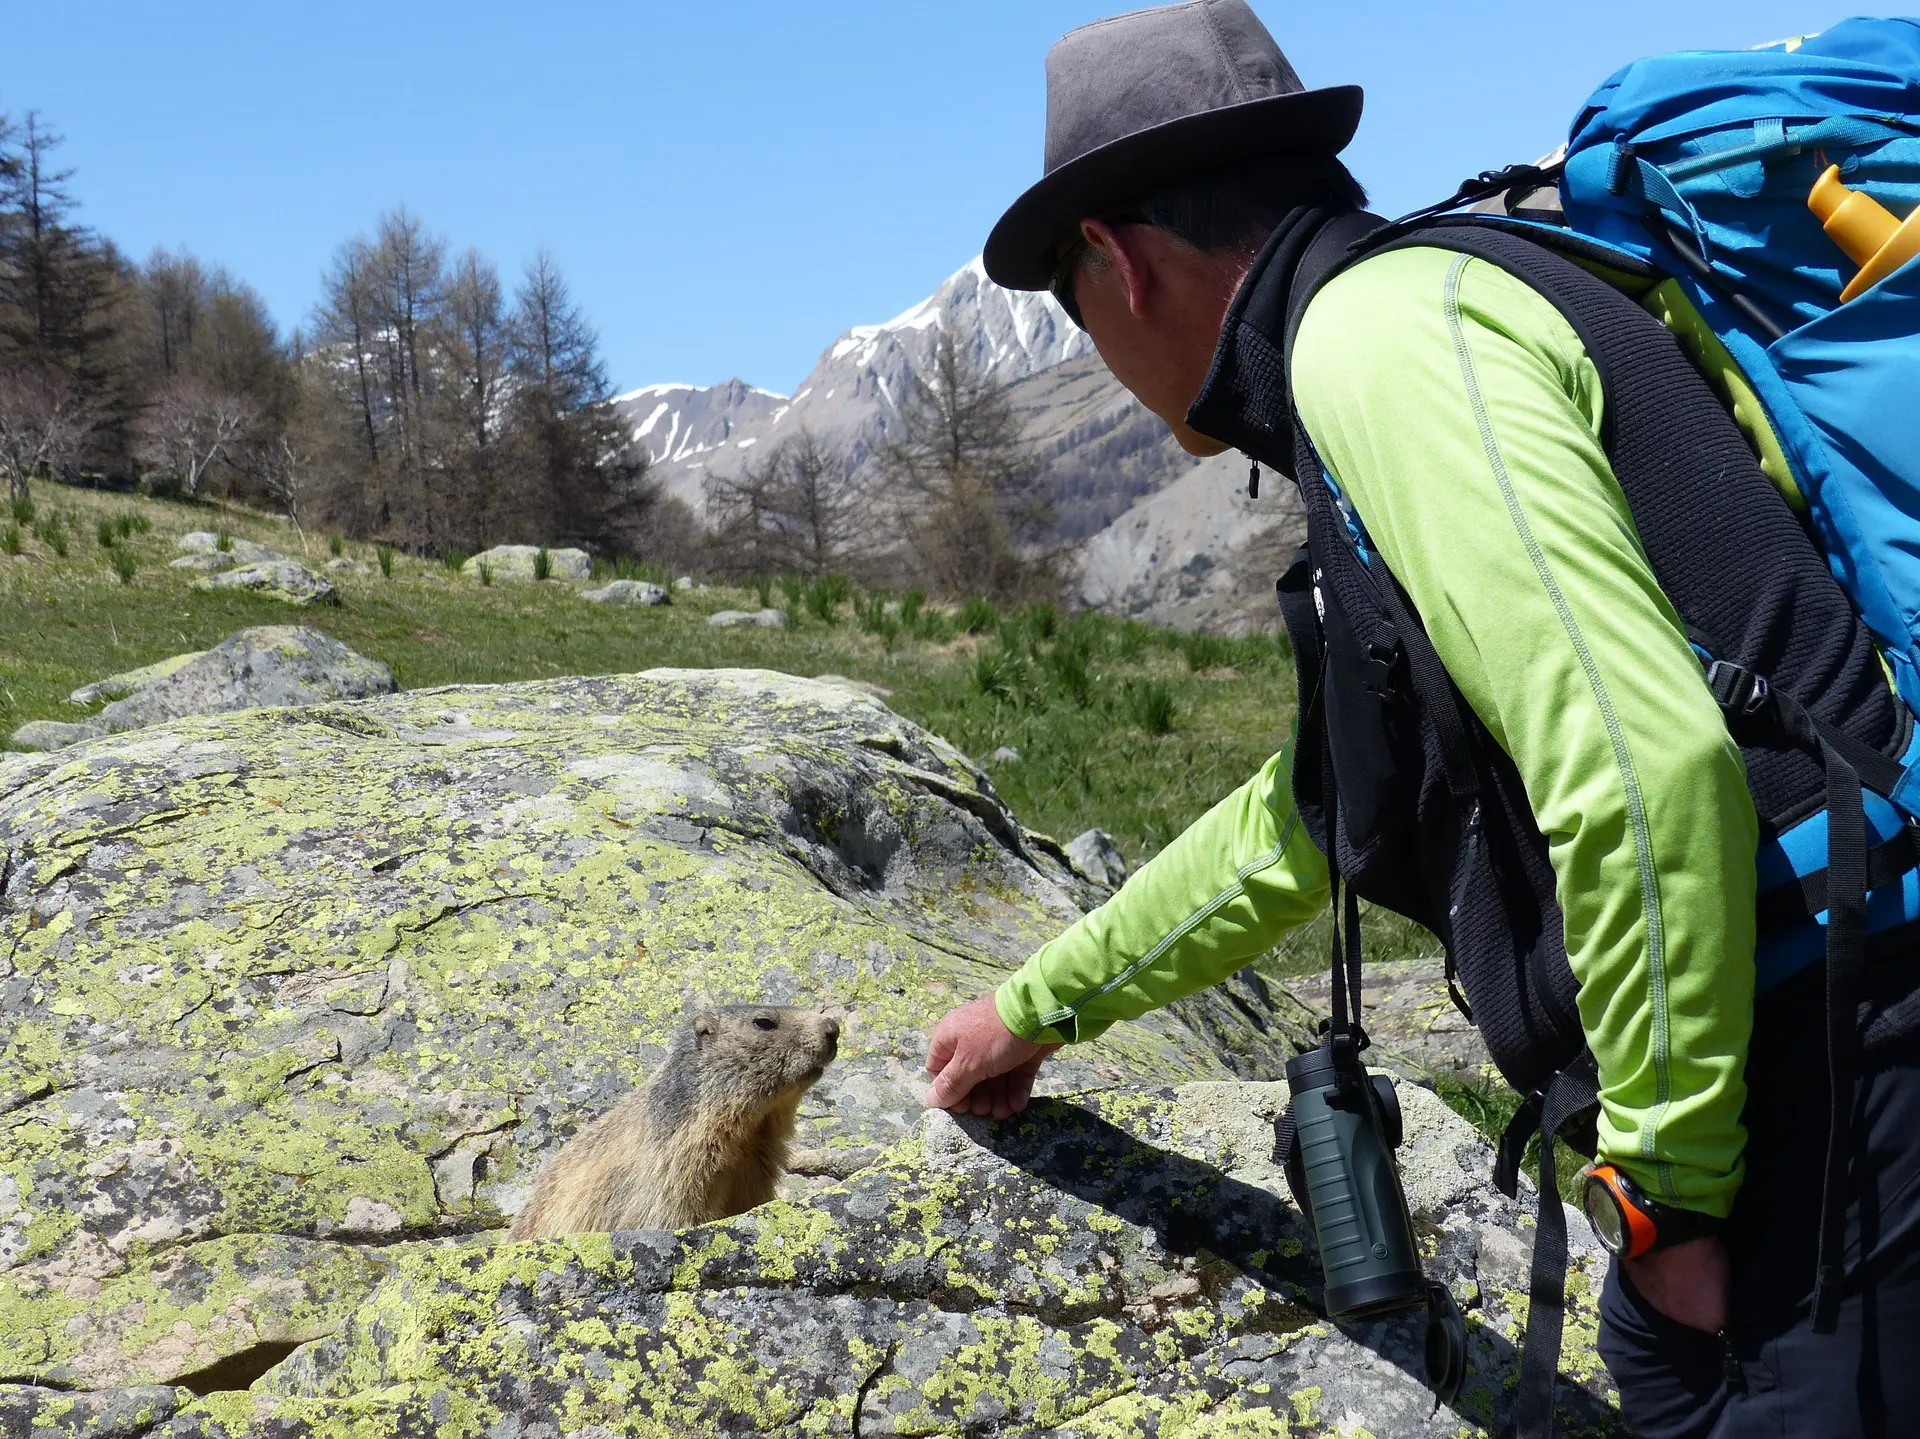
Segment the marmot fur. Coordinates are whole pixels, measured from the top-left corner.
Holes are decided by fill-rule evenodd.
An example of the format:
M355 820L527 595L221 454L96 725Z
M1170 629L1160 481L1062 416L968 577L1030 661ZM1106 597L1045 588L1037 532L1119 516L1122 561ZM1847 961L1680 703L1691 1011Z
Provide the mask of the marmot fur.
M771 1199L785 1165L798 1103L836 1055L839 1024L815 1011L771 1006L725 1006L702 1010L675 1037L668 1053L644 1085L577 1134L543 1170L528 1205L517 1217L508 1236L513 1240L641 1228L677 1228L737 1214Z

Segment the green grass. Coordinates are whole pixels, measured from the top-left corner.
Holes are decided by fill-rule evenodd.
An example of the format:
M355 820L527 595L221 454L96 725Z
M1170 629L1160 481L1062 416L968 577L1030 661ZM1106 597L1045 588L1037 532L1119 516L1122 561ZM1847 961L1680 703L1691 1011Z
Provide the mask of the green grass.
M26 720L78 718L63 697L80 684L188 650L202 649L247 626L293 622L312 626L389 665L406 688L634 671L661 666L744 666L812 675L832 672L886 686L894 708L982 760L1004 745L1020 751L1020 762L988 766L996 787L1028 825L1064 840L1095 824L1112 832L1131 861L1143 860L1260 768L1289 732L1294 685L1289 666L1276 660L1203 676L1187 669L1175 635L1132 622L1028 610L1017 611L1016 681L980 689L975 670L982 658L1002 651L999 610L983 599L954 612L913 591L894 601L849 590L830 606L841 623L822 622L805 581L769 581L764 592L800 621L795 630L711 629L704 621L713 610L762 607L759 583L676 593L672 607L632 608L585 605L567 584L475 584L454 570L464 556L418 557L347 541L343 553L381 566L377 572L332 575L343 602L338 610L293 611L247 592L195 593L196 573L169 569L176 537L190 530L213 530L266 545L320 569L333 551L332 536L299 534L282 521L244 511L47 486L38 489L39 519L20 556L0 563L0 742ZM1140 723L1133 712L1141 686L1163 692L1174 722L1166 733ZM45 536L92 530L108 542L58 555ZM616 559L599 571L665 577ZM134 571L123 585L113 552L124 551Z

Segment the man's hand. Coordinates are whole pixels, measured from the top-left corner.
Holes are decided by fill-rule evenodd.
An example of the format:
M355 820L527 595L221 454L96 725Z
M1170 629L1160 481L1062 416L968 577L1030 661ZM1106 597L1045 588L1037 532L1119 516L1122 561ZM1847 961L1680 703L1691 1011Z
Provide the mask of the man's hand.
M1624 1262L1634 1286L1645 1299L1669 1319L1688 1327L1717 1335L1726 1325L1730 1265L1726 1248L1719 1238L1703 1238L1685 1242Z
M1002 1119L1026 1109L1038 1069L1058 1044L1038 1044L1015 1037L1001 1021L991 993L947 1013L932 1030L925 1070L934 1078L927 1100L928 1107Z

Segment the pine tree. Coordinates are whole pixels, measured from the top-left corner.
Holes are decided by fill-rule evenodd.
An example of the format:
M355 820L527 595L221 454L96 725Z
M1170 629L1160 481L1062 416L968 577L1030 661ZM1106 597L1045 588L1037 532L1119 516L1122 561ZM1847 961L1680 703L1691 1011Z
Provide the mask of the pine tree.
M106 349L113 333L108 321L113 271L110 256L90 233L70 222L76 204L66 186L73 172L54 168L53 155L64 139L47 128L32 111L13 139L0 130L0 144L12 151L0 172L0 353L11 362L56 368L75 376L90 390L104 389L107 381Z
M514 406L519 441L535 480L522 497L529 522L540 532L568 542L636 551L645 547L647 517L659 495L647 479L648 457L611 405L611 389L598 350L598 337L573 300L557 265L543 249L527 267L513 307L511 367L516 383Z

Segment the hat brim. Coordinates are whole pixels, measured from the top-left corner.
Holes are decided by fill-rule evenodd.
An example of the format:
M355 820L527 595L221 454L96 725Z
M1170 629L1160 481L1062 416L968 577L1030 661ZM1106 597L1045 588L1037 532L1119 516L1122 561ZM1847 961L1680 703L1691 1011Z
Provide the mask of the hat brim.
M1049 283L1058 245L1083 218L1109 211L1158 188L1242 161L1289 155L1328 156L1339 154L1352 140L1362 114L1363 92L1359 86L1337 86L1273 96L1179 118L1108 143L1063 165L1023 193L997 222L984 248L984 266L992 281L1011 290L1042 290Z

